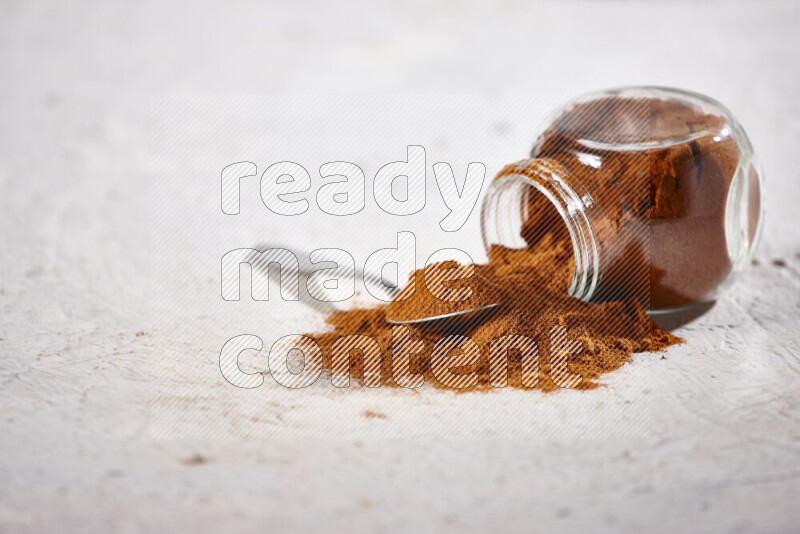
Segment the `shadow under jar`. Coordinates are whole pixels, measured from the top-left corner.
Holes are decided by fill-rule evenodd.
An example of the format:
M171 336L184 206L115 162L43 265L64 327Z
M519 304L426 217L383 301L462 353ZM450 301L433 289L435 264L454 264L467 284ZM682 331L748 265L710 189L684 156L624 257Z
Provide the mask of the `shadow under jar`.
M748 264L756 246L763 218L762 183L746 133L725 107L706 96L674 89L642 87L612 90L580 97L558 112L535 143L530 158L504 167L492 182L482 207L482 232L487 252L494 244L516 249L536 247L546 236L560 236L571 241L573 270L569 293L588 302L637 298L651 313L673 311L715 298Z

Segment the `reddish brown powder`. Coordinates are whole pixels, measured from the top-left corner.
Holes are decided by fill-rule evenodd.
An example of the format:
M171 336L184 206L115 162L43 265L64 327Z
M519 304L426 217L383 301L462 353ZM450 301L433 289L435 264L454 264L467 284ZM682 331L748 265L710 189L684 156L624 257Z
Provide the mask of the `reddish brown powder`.
M572 106L557 118L541 135L531 153L532 158L544 158L558 165L571 181L586 188L602 215L593 220L594 230L606 256L602 258L605 287L597 294L598 300L605 300L622 288L630 290L630 270L649 270L649 286L639 293L647 295L652 309L671 309L703 301L727 278L732 268L726 237L725 222L727 197L739 163L740 153L735 136L720 134L730 125L725 117L710 113L681 100L610 96ZM530 197L540 205L532 206L525 224L529 232L557 224L557 215L543 198ZM750 231L757 228L758 204L757 192L751 192ZM499 175L530 172L529 159L505 168Z
M446 283L454 290L467 286L474 292L468 300L460 302L445 302L432 295L425 282L425 270L418 270L412 277L414 290L409 298L370 309L357 309L335 313L326 319L333 331L312 336L322 348L325 369L332 369L332 345L339 337L356 334L372 337L381 347L381 385L396 386L392 373L392 325L386 322L387 317L409 319L427 317L496 302L502 305L492 313L465 322L451 321L439 329L409 327L411 338L424 341L426 350L411 360L411 372L423 374L426 384L444 388L433 375L430 364L431 347L446 335L458 334L470 337L482 349L479 362L453 371L458 375L477 371L477 385L470 389L486 390L491 388L489 370L489 344L498 337L508 335L524 335L536 341L539 349L539 388L547 392L558 388L549 378L548 351L550 332L554 326L565 326L569 338L580 341L583 349L569 357L568 370L582 375L583 381L579 387L584 389L598 387L597 377L622 366L635 352L656 351L681 341L677 337L660 330L636 300L591 304L569 296L566 291L572 268L568 243L562 238L556 241L554 235L546 235L529 249L517 250L495 247L491 250L489 264L476 265L472 277ZM510 351L508 363L508 386L523 388L520 353ZM355 349L350 355L350 373L356 380L363 380L363 354ZM412 292L407 289L398 299Z
M502 336L523 335L535 341L539 351L539 387L546 392L557 388L551 379L549 340L553 327L564 327L570 339L580 341L580 349L568 357L568 370L584 377L579 388L597 388L599 376L622 366L635 352L658 351L682 340L658 328L645 311L646 305L654 309L675 308L707 299L733 270L726 240L726 202L741 156L735 138L724 133L728 119L679 100L608 97L576 104L557 117L537 141L529 159L505 167L496 179L511 175L534 176L543 163L562 176L568 176L575 191L591 201L592 230L600 248L601 285L590 304L567 294L573 275L574 256L571 238L556 209L544 195L532 195L519 205L507 207L522 213L521 235L528 247L519 251L493 245L486 265L475 265L472 276L439 284L438 290L426 283L466 267L451 264L437 265L415 272L408 285L395 302L375 308L338 312L326 319L332 331L312 336L322 348L325 369L332 369L332 346L339 337L356 334L372 337L381 347L381 385L394 386L392 328L386 319L409 320L447 314L498 302L500 307L464 322L453 319L437 329L408 326L410 338L423 342L425 350L411 359L411 371L423 375L426 383L442 388L430 365L432 347L444 337L456 334L470 337L482 351L480 360L455 370L455 374L477 373L477 390L492 388L489 369L489 348L492 341ZM509 387L524 387L521 354L509 351ZM748 227L752 241L758 220L758 191L752 185ZM361 351L350 351L350 373L357 379L363 379ZM469 287L472 296L459 301L440 300L442 286L452 294Z

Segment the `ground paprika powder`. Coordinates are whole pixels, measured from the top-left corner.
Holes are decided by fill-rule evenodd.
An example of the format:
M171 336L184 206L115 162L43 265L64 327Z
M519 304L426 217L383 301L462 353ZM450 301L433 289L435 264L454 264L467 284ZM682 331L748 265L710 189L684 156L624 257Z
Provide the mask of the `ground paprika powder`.
M746 134L723 106L707 97L673 89L633 88L614 90L579 98L559 112L535 143L530 158L507 166L498 173L483 202L482 227L489 262L473 266L472 275L449 283L451 291L469 287L468 299L450 302L433 295L425 281L434 269L454 268L453 264L438 264L416 271L393 303L337 312L326 318L333 330L312 336L322 348L324 369L332 369L332 345L342 336L357 334L372 337L380 346L381 385L392 386L393 334L387 319L417 319L498 303L500 307L464 322L455 319L435 329L408 326L408 335L425 346L411 364L412 372L423 376L426 383L442 387L431 370L430 349L446 335L467 335L481 349L481 358L453 372L477 375L476 389L491 388L488 353L493 339L520 334L536 341L541 352L538 387L547 392L557 388L551 376L549 337L554 326L563 327L582 349L569 355L567 368L583 377L578 388L597 388L599 376L620 367L636 352L660 350L683 340L660 329L647 313L674 310L709 299L730 284L752 257L762 220L761 181ZM519 355L508 352L509 387L527 387ZM363 355L355 350L350 353L349 370L356 379L363 378Z

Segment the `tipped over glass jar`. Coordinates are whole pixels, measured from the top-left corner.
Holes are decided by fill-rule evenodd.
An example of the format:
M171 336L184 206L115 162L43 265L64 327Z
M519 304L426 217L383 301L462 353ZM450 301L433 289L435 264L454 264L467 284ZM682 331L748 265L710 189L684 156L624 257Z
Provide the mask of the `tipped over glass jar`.
M733 282L749 262L757 244L763 221L763 180L744 130L725 107L706 96L675 89L643 87L612 90L582 96L562 108L545 128L531 151L531 158L504 167L491 184L482 207L482 237L488 251L494 244L513 249L533 248L548 234L561 234L572 243L572 272L569 294L591 302L636 298L652 313L673 311L713 299Z

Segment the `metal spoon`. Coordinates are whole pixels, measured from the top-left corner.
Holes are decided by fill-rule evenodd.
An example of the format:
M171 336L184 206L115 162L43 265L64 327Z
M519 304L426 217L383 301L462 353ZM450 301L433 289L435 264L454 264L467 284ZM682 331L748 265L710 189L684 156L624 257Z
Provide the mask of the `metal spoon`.
M387 323L395 325L411 325L421 327L434 329L450 325L452 327L454 321L461 323L477 318L489 312L500 305L499 303L494 303L482 306L445 314L410 320L394 320L387 317Z
M408 320L397 320L387 317L387 323L395 325L407 325L433 329L445 326L453 326L454 322L459 323L474 319L487 313L499 306L499 303L492 303L487 305L435 316L424 317ZM371 293L381 293L391 301L401 292L402 288L385 284L380 274L368 273L356 267L355 275L361 277ZM310 274L320 269L320 263L312 264L308 253L302 252L296 252L299 266L298 275L306 276L307 281ZM332 303L320 301L304 291L303 297L300 301L318 311L329 313L338 309ZM262 252L268 249L279 249L294 250L290 247L273 244L260 244L254 248ZM252 262L253 271L259 271L266 275L268 266L260 262Z

